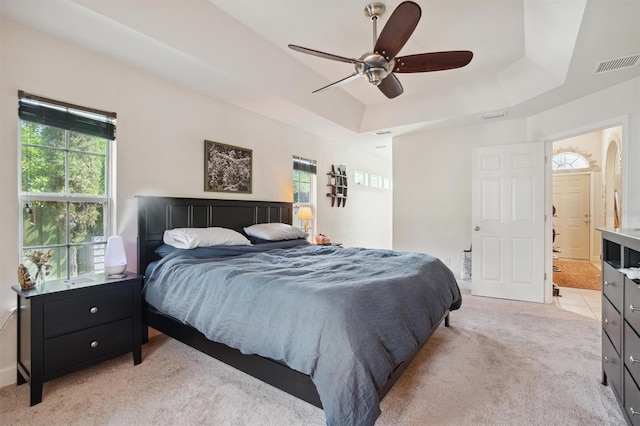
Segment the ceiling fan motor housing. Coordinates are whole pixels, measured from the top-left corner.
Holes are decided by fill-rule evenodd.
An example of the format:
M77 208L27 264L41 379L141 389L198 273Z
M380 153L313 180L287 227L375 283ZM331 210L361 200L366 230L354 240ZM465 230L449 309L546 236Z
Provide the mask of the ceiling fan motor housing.
M377 86L393 69L395 65L395 60L388 61L381 55L377 53L366 53L359 59L363 62L355 64L355 68L358 74L365 76L369 81L372 84Z

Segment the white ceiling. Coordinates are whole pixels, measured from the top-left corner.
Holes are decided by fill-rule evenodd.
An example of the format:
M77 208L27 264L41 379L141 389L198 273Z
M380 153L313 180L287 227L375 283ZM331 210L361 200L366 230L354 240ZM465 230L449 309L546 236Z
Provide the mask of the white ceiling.
M3 17L127 62L211 96L327 137L373 145L385 144L389 137L374 136L375 131L391 129L397 135L415 129L469 124L482 121L479 115L504 110L509 118L531 115L640 75L640 67L594 75L594 67L601 61L640 53L640 0L416 0L422 9L422 19L400 55L449 50L473 50L474 58L468 66L454 70L414 74L398 74L405 93L391 101L363 78L315 95L310 92L354 73L353 66L295 52L286 47L290 43L346 57L359 57L373 47L372 23L363 13L367 0L119 0L0 0ZM386 0L387 11L378 21L378 34L400 0Z

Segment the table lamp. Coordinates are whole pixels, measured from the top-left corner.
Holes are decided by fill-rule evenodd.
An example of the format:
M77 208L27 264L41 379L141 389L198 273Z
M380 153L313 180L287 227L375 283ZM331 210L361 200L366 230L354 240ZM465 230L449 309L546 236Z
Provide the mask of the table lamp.
M308 220L313 220L313 214L310 206L303 206L299 208L297 218L299 220L303 220L304 226L304 232L308 232Z

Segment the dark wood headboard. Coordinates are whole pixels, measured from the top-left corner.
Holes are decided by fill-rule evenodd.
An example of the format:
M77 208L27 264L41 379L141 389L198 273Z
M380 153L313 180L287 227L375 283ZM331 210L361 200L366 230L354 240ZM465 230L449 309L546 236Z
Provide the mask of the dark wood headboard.
M168 229L192 227L207 227L216 226L239 230L243 227L259 223L270 223L275 222L292 224L293 210L292 203L244 200L206 199L146 196L138 196L138 263L138 274L144 274L148 264L159 258L155 251L163 242L164 231Z

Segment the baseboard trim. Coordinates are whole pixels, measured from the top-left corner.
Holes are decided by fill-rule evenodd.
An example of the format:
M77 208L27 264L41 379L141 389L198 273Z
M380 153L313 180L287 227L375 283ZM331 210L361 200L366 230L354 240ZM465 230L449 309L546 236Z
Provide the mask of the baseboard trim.
M457 279L458 286L462 289L467 289L471 290L472 288L471 281L464 280L460 279Z
M16 368L14 367L10 367L0 370L0 387L2 387L10 385L15 385L17 376L16 375Z

